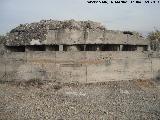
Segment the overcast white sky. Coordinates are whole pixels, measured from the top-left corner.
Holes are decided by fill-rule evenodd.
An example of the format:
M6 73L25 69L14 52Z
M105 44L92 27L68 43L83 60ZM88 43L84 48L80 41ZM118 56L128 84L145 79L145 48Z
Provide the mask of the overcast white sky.
M88 4L86 1L88 0L0 0L0 34L4 34L9 31L13 28L20 24L40 21L40 20L44 19L69 20L67 19L84 20L91 20L101 22L109 29L121 30L125 30L138 31L144 33L154 30L154 27L158 28L159 30L160 26L160 3L154 4Z

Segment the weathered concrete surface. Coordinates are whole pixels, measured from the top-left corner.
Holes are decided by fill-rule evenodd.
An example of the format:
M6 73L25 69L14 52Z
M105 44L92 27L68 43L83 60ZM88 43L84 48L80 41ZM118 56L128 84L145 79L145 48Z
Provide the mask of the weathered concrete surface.
M97 82L114 81L125 80L144 79L142 80L151 79L159 79L160 63L160 57L157 55L152 56L147 52L130 52L132 51L127 52L117 51L113 52L113 51L108 52L96 51L92 51L88 52L84 51L80 52L67 52L61 51L63 52L57 51L42 52L34 51L36 52L30 51L32 52L13 52L7 53L1 57L1 61L0 63L1 67L0 76L2 77L1 82L2 80L9 81L25 81L33 79L48 80L48 81L69 82L69 83L76 82L84 83Z
M57 80L59 79L60 81L71 82L76 82L80 81L82 82L86 82L86 67L85 63L82 62L85 62L85 57L86 57L84 53L82 52L56 52L56 61L57 73L60 75L57 75Z
M95 29L86 29L85 31L83 30L71 30L67 28L68 29L60 30L49 30L47 35L47 39L45 44L124 44L141 45L148 45L149 43L150 42L142 37L134 35L129 35L122 33L124 32L119 31L103 30L99 29L93 30Z

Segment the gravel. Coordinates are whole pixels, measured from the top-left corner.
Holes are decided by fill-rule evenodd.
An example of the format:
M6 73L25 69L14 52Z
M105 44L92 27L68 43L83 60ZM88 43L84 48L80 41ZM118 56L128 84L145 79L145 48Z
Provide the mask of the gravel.
M134 80L132 81L117 81L103 83L85 84L73 84L51 83L46 83L42 85L23 85L8 83L0 83L0 119L5 120L49 120L47 119L54 120L160 120L160 84L152 80Z

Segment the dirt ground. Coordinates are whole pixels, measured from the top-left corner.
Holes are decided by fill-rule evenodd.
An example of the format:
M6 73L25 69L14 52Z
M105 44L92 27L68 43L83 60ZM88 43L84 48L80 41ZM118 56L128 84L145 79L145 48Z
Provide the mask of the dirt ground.
M49 83L40 83L32 82L23 84L19 83L0 83L0 120L160 120L160 83L156 81L150 80L135 80L131 81L118 81L102 83L86 84L71 84Z

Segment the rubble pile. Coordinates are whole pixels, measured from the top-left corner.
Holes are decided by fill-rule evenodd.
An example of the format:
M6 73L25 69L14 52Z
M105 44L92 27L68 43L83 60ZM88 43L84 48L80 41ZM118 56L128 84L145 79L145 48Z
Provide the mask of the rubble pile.
M34 39L45 40L46 38L47 31L46 26L46 24L38 23L32 23L30 24L22 24L14 29L10 31L10 32L9 36L10 40L16 40L23 41L25 44L25 40L30 40Z
M46 23L48 25L48 29L58 30L59 29L67 29L65 28L71 29L84 30L88 28L91 29L105 29L105 27L100 24L102 23L99 23L91 21L82 21L68 20L63 21L49 20L43 20L39 22L42 23Z
M8 36L10 41L14 42L19 41L21 41L21 43L26 43L28 39L29 40L33 40L32 39L36 40L40 40L41 41L46 40L47 34L47 30L53 30L68 29L84 30L88 28L89 29L99 29L103 30L106 28L99 23L91 21L82 21L68 20L64 21L50 20L42 20L39 22L37 22L29 24L21 24L17 27L11 30Z

